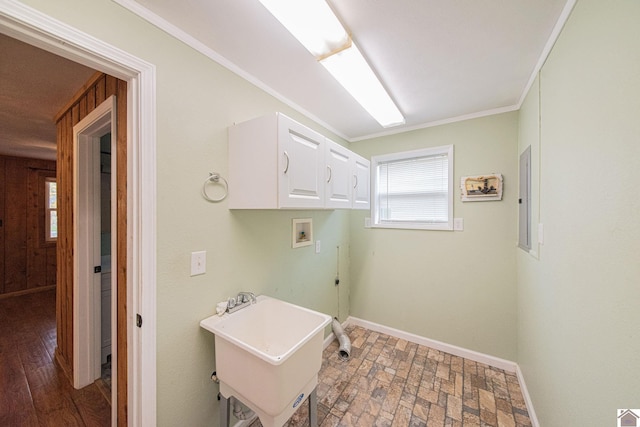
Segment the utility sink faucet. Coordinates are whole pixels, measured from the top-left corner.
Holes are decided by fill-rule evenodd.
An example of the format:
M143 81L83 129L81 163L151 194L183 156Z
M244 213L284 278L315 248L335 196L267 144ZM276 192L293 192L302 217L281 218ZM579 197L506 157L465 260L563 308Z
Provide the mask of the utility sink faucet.
M239 292L236 298L236 304L250 302L251 304L255 304L256 302L256 297L254 293L250 292Z
M239 292L235 298L231 297L228 301L227 306L227 312L232 313L241 309L249 305L254 304L257 302L255 294L251 292Z

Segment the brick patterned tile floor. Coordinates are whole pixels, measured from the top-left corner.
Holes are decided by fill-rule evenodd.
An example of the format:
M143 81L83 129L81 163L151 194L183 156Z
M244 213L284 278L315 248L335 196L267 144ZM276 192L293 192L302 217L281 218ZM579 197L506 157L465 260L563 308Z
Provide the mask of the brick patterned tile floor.
M317 389L318 401L318 422L321 427L461 427L527 427L531 424L519 384L516 375L496 368L403 340L359 327L347 326L345 330L352 343L351 357L346 361L338 358L338 341L333 342L324 351ZM286 427L308 427L308 405L304 404L286 423ZM257 419L249 427L262 427Z

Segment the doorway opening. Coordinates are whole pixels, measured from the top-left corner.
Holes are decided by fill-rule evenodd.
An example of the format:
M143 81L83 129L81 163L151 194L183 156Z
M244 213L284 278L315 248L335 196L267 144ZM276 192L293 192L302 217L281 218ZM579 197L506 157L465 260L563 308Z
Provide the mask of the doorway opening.
M126 283L126 289L119 295L118 304L126 309L117 319L127 329L119 334L118 350L124 353L119 362L126 363L127 371L120 371L119 390L124 383L128 386L118 391L117 416L111 418L120 424L137 425L156 425L156 419L156 220L156 148L155 66L20 2L0 2L0 32L58 55L123 80L126 84L126 95L119 97L121 103L126 98L126 155L121 161L126 177L119 199L127 202L120 217L126 218L126 238L118 242L123 261L118 272Z

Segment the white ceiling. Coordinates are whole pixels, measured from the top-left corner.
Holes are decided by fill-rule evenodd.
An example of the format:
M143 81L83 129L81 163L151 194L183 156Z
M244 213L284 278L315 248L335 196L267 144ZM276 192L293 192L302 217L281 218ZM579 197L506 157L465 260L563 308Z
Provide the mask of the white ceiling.
M562 24L566 0L327 0L378 75L406 118L406 125L384 129L360 107L312 56L279 23L257 0L114 0L199 50L349 141L418 128L460 119L516 109ZM55 158L55 127L53 117L93 74L92 70L0 34L0 154L38 158Z
M0 154L10 156L56 160L56 128L54 117L96 71L47 52L4 35L0 33Z
M457 118L517 109L547 45L567 0L327 0L359 47L406 118L406 124L400 128L384 129L360 107L297 40L256 0L135 0L115 0L184 40L200 46L202 51L221 56L223 62L244 76L248 75L262 87L348 140L358 140L380 134L427 126Z

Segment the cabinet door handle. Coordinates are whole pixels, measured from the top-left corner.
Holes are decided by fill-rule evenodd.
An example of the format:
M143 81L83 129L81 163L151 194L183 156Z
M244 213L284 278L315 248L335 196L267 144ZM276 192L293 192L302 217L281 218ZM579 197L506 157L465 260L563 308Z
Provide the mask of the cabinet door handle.
M284 151L284 155L286 159L286 165L285 169L283 173L286 174L288 172L290 159L289 160L289 156L287 152L288 151Z
M354 182L355 180L353 188L356 188L358 184L358 179L357 175L354 175Z
M327 169L329 173L328 177L326 182L329 183L331 181L332 175L332 171L331 166L327 165Z

